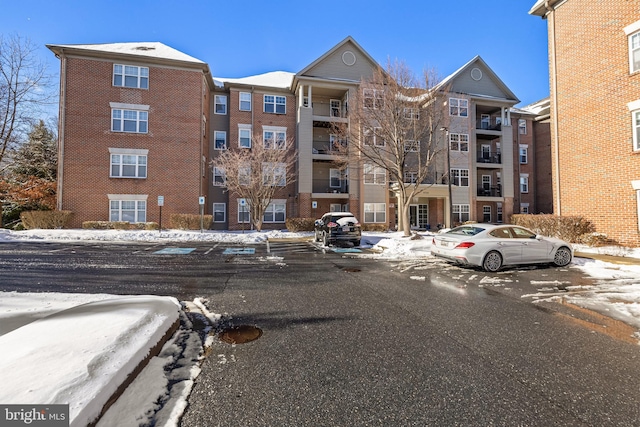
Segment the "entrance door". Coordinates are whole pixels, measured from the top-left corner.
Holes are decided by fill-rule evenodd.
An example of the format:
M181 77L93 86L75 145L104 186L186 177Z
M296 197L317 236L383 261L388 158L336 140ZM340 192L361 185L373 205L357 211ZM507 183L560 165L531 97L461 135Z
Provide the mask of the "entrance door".
M424 204L420 204L418 205L410 205L409 209L410 217L410 227L413 229L421 229L426 230L428 227L428 205Z

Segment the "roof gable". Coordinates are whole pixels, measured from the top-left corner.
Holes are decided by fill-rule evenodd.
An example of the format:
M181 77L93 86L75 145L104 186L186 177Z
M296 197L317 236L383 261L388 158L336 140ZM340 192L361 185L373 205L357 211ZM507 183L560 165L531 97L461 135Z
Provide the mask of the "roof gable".
M310 77L334 80L357 82L361 81L363 77L370 77L373 70L380 66L350 35L343 40L327 52L296 74L296 78L303 77Z
M447 87L447 91L465 94L472 96L509 101L515 104L521 102L516 96L493 71L480 56L476 56L470 61L459 69L447 77L437 86L438 90Z

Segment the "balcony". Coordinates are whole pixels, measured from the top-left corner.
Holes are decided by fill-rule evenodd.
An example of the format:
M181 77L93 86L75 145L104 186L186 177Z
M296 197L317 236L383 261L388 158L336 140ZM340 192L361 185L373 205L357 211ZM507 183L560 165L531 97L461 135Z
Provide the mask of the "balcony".
M480 197L502 197L501 192L501 188L500 184L495 186L482 186L478 187L477 192L477 196Z
M498 151L485 150L481 150L477 152L477 162L487 164L501 164L501 153Z

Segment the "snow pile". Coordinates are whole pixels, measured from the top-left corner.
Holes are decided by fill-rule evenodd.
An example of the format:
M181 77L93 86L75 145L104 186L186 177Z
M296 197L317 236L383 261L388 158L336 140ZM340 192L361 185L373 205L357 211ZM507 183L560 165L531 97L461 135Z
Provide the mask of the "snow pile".
M143 360L178 319L181 304L173 297L141 296L122 297L101 295L12 293L0 293L0 307L7 307L2 313L4 334L0 338L0 348L12 350L0 352L0 364L3 374L3 386L0 390L0 402L7 404L29 404L70 403L70 426L84 426L96 418L110 397ZM7 318L17 318L21 320L10 322L16 329L5 331Z

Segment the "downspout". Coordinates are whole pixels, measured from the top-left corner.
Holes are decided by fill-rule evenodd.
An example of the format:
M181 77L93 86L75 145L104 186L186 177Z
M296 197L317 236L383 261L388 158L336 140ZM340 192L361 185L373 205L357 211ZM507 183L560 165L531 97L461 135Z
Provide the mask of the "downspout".
M553 115L552 119L554 139L554 156L553 160L555 168L555 177L554 188L556 196L554 213L559 216L562 216L560 189L560 171L559 148L558 114L557 67L556 43L555 16L553 8L550 5L550 0L545 0L545 7L547 11L549 26L551 64L552 68L551 74L553 91Z
M58 132L58 148L57 183L57 209L62 211L63 207L62 201L63 199L64 162L64 149L65 127L66 95L66 58L62 47L58 56L61 62L60 69L60 90L59 109Z

